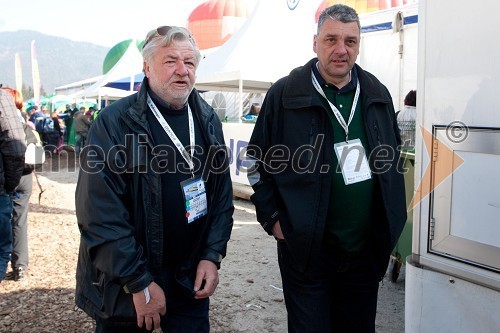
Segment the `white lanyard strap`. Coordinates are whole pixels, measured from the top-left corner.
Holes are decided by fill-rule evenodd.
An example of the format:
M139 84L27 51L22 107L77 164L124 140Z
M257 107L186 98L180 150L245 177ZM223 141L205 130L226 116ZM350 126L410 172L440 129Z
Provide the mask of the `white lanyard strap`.
M189 134L190 140L190 154L189 154L176 135L172 129L162 115L148 94L147 97L147 101L148 105L159 122L175 146L189 166L191 173L193 173L194 168L193 155L194 157L195 136L194 123L192 113L188 103Z
M349 131L348 127L352 120L354 116L356 110L356 106L359 98L360 93L360 89L359 80L357 80L356 86L356 90L349 118L347 124L342 115L335 105L329 101L320 85L317 80L313 72L312 73L312 81L313 85L318 92L326 99L330 106L332 111L339 123L343 128L345 132L346 136L346 142L348 142L348 137Z

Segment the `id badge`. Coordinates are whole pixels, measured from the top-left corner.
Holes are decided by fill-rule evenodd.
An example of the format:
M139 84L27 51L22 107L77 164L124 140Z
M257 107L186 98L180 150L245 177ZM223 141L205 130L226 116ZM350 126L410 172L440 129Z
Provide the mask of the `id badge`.
M193 222L199 218L207 214L207 199L206 194L205 185L201 177L191 178L180 183L184 197L185 202L186 216L188 224Z
M339 162L339 165L341 169L345 184L348 185L364 181L371 178L371 173L364 149L359 139L356 139L334 144L334 149Z

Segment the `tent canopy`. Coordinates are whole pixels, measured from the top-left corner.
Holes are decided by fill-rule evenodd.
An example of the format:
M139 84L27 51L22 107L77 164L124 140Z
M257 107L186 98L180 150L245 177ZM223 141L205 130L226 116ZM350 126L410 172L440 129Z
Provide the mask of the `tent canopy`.
M127 76L123 78L113 81L109 82L104 86L107 87L124 90L131 90L131 83L134 91L138 91L141 84L145 76L143 72L136 74L133 76Z
M106 84L123 78L128 76L133 78L137 73L141 71L143 64L143 60L134 40L132 41L125 53L120 59L106 74L101 77L93 84L89 87L72 95L72 97L91 97L101 99L101 97L106 96L111 99L124 97L134 93L133 86L127 90L117 89L109 87L106 87Z
M205 56L200 63L197 72L196 88L200 90L264 92L280 78L288 74L294 68L304 64L315 55L313 51L313 41L315 30L315 7L305 1L298 2L294 8L289 8L290 1L271 1L259 0L250 17L240 29L225 43L213 52ZM275 20L279 16L279 23Z

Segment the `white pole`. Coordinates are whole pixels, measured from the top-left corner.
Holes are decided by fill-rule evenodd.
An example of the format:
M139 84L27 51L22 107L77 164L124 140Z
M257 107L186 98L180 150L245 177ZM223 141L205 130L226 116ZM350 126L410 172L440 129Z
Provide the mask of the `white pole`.
M239 82L239 96L240 100L239 103L239 112L238 119L242 119L241 118L243 115L243 84L241 75L241 71L240 73Z

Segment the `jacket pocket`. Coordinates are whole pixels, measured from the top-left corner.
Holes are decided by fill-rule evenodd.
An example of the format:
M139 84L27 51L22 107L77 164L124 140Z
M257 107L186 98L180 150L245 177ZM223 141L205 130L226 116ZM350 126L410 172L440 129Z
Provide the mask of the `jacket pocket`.
M95 314L99 319L112 322L136 322L136 315L135 308L133 303L132 294L126 294L121 285L113 281L108 280L104 273L100 272L98 276L98 281L92 282L91 287L92 291L88 293L88 300L94 304L95 308Z

